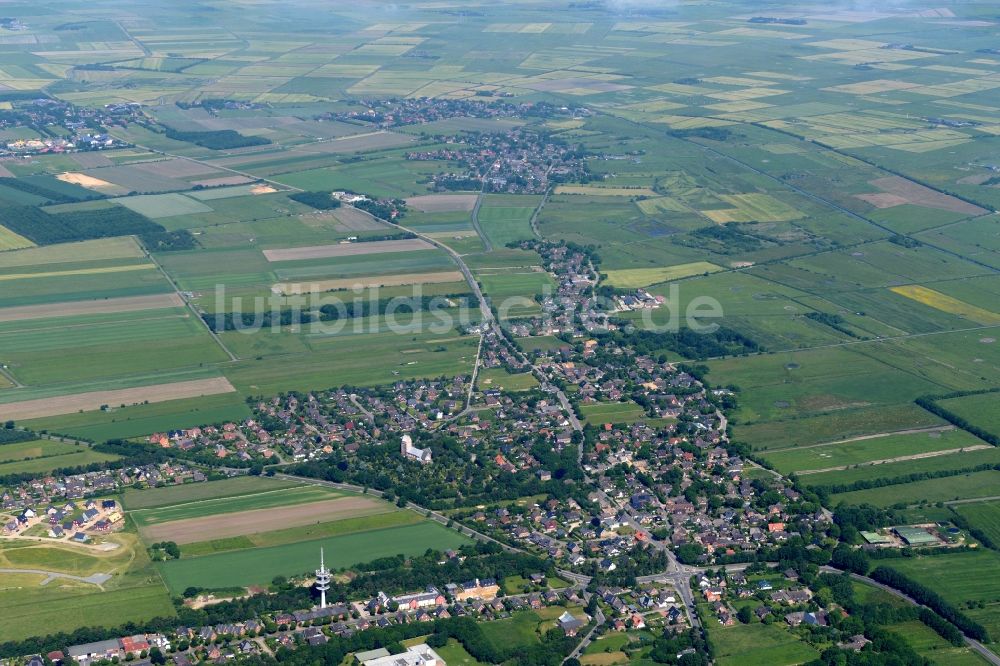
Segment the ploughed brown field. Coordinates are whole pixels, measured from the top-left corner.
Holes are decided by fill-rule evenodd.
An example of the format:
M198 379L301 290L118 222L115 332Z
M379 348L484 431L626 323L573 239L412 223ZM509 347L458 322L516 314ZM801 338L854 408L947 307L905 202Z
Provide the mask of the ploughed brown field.
M240 536L382 513L395 510L390 504L368 497L342 497L335 499L276 508L260 509L173 521L144 527L140 531L147 542L171 541L182 544Z

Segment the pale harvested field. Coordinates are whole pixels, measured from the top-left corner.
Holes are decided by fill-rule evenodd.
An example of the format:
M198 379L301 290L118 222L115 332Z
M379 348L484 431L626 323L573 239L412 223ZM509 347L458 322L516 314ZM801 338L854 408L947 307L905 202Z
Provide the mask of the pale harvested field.
M388 132L375 132L364 134L355 135L293 148L289 152L300 154L319 154L357 152L371 151L397 147L414 142L417 138L407 135Z
M233 175L235 176L229 176L209 179L205 180L193 181L192 185L199 185L205 187L214 187L247 184L255 181L251 179L243 176Z
M173 293L153 295L71 302L0 308L0 322L21 321L45 318L61 317L92 314L108 314L185 306L179 294Z
M448 195L442 194L440 195L428 195L413 197L406 200L407 205L420 211L429 213L461 211L473 211L478 194L466 194Z
M172 178L181 178L202 176L219 173L217 168L190 160L175 158L150 162L134 165L139 169L151 174Z
M343 289L384 287L389 286L402 286L418 284L433 284L464 281L464 275L458 271L447 271L445 272L422 273L327 280L323 280L309 283L288 283L275 285L271 291L287 295L322 292Z
M263 184L258 184L253 186L252 186L250 191L252 195L259 195L273 193L279 191L271 185Z
M372 216L366 212L352 207L342 207L332 211L332 215L337 219L343 229L349 231L365 231L383 229L389 227L388 223L382 222Z
M51 277L62 277L84 275L131 272L147 270L151 270L157 268L152 264L143 264L139 265L130 265L59 271L28 273L20 273L0 274L0 281L9 281L23 279L33 279Z
M919 184L897 176L891 176L870 181L870 184L885 192L903 199L908 203L920 206L968 215L985 215L988 211L980 207L943 193L938 192Z
M81 411L94 411L100 409L102 405L129 405L147 402L154 403L200 396L235 392L236 390L226 378L210 378L206 379L104 391L98 391L47 398L0 404L0 415L3 419L22 420L74 413Z
M78 172L66 172L55 176L58 180L90 189L115 188L116 185L107 181Z
M246 535L382 513L394 510L392 506L370 497L342 497L325 501L266 509L261 509L174 521L145 527L139 531L147 542L171 541L182 544Z
M264 250L263 253L269 262L290 261L329 258L432 249L434 246L420 239L402 239L396 240L362 242L280 249Z

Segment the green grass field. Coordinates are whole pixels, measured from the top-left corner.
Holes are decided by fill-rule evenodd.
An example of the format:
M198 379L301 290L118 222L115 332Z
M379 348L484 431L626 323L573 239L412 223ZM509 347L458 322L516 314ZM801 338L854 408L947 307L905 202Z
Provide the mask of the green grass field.
M233 587L267 583L277 575L300 575L315 568L320 547L325 549L327 566L337 569L397 554L412 555L422 553L429 549L443 550L457 547L468 542L466 538L436 523L427 521L418 524L300 542L291 544L211 555L190 559L173 560L158 565L168 587L177 594L188 586L211 587Z
M424 519L413 511L392 509L391 505L386 504L386 512L314 524L215 540L181 545L183 557L194 557L250 548L275 546L363 532L404 526L420 522Z
M1000 433L1000 415L995 408L999 397L997 393L987 393L939 401L940 406L965 419L971 423L991 433L996 434Z
M969 469L986 464L993 465L1000 464L1000 448L988 447L972 451L949 453L945 455L873 465L860 465L840 470L810 474L800 476L800 481L806 485L823 486L850 483L857 481L885 478L896 478L912 474L945 470L958 470Z
M709 626L709 639L715 650L717 661L721 666L777 666L799 664L810 661L818 656L817 651L807 644L801 641L785 628L777 625L752 624L721 627L716 621Z
M521 240L528 240L534 237L530 224L530 219L541 198L536 196L510 196L488 195L479 211L478 219L480 228L495 248L503 248L509 243Z
M972 619L982 624L993 638L1000 635L1000 581L993 574L1000 565L1000 554L986 549L976 552L963 552L940 556L883 560L880 564L891 567L934 590ZM968 602L983 602L984 608L968 608Z
M250 416L250 412L244 400L237 393L224 394L141 405L129 406L108 411L94 411L23 421L21 425L33 429L45 429L51 432L99 442L117 438L128 439L168 430L242 420Z
M279 479L263 476L243 476L223 480L138 490L133 488L126 489L123 495L123 501L125 508L131 511L166 507L200 501L232 498L286 489L301 488L303 483L295 481Z
M1000 502L990 501L992 502L967 503L953 506L952 510L967 519L972 526L982 531L995 543L1000 543Z
M990 470L956 476L925 480L904 484L893 485L832 495L830 501L835 505L841 502L852 504L869 503L878 506L891 506L897 504L913 504L925 501L932 502L995 496L1000 482L1000 471Z
M832 442L837 440L866 435L892 432L909 428L931 427L946 424L943 420L912 403L873 408L867 407L840 410L827 414L783 421L771 421L735 426L736 439L747 442L756 450L781 449L806 445Z
M953 646L926 625L921 622L915 620L888 625L886 629L903 637L910 646L922 656L932 660L935 664L945 664L959 666L984 666L988 662L970 648L965 646L959 647Z
M476 379L481 390L498 389L513 392L518 392L532 389L538 386L538 380L530 373L522 373L512 374L501 368L488 368L480 371Z
M79 445L72 443L43 439L0 446L0 475L29 473L34 474L43 474L59 468L80 466L95 463L117 460L118 456L94 451L86 445Z
M842 466L849 466L875 460L887 460L903 457L974 446L985 446L984 442L964 431L955 429L951 430L876 437L848 442L809 446L792 449L770 450L762 456L778 470L785 474L798 471L827 469Z
M632 401L627 402L610 402L582 404L580 410L585 420L592 424L617 423L631 423L642 420L650 420L643 409Z

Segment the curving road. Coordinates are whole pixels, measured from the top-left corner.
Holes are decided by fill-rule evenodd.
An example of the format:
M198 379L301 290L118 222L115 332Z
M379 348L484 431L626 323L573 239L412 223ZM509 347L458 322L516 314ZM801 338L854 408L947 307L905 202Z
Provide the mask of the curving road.
M96 585L100 587L106 582L112 578L112 574L102 573L98 573L83 577L57 572L33 569L22 569L0 568L0 573L7 574L22 574L43 575L48 577L40 585L47 585L51 580L61 578Z

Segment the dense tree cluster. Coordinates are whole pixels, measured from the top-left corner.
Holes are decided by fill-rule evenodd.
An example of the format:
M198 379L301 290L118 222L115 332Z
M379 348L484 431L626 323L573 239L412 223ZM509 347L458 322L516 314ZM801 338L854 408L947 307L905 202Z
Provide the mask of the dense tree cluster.
M327 210L339 208L341 204L339 200L333 198L329 192L303 191L305 192L298 192L288 195L288 198L299 203L306 205L318 210Z
M80 210L58 213L47 213L39 208L28 206L18 206L4 209L3 225L39 245L62 243L117 236L154 234L166 232L162 226L123 206L116 206L94 210Z
M192 143L213 150L224 150L256 146L271 144L269 139L257 136L245 136L233 130L191 131L183 131L167 128L165 134L170 139Z

